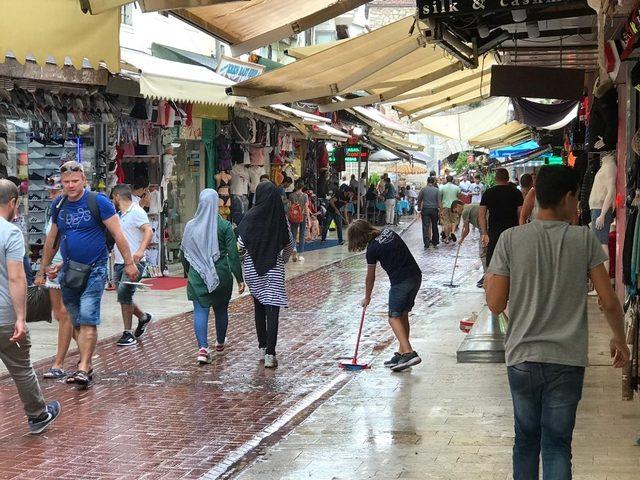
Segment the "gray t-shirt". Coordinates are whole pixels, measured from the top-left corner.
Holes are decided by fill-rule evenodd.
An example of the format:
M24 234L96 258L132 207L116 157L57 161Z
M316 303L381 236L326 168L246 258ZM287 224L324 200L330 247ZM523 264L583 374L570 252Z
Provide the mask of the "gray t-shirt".
M586 367L588 363L588 332L587 309L588 274L590 270L605 262L607 257L593 232L586 227L570 226L567 222L534 220L529 224L509 229L501 234L487 272L510 277L509 305L508 310L510 319L506 336L506 366L516 365L527 361Z
M418 204L422 206L423 209L437 209L439 206L439 202L441 197L441 193L438 187L432 186L427 186L421 190L418 196Z
M15 225L7 221L3 218L0 218L0 326L15 325L16 317L9 289L7 261L14 261L22 263L25 253L24 240L20 229Z

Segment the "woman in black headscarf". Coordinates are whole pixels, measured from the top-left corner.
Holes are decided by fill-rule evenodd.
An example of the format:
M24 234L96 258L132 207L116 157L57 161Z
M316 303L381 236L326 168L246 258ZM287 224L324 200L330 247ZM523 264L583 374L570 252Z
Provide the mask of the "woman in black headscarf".
M244 217L238 228L238 243L243 259L245 281L254 299L256 329L259 347L267 369L277 367L276 348L280 307L288 307L288 300L285 288L285 271L284 266L294 250L294 243L286 217L282 199L273 182L262 182L256 188L255 204Z

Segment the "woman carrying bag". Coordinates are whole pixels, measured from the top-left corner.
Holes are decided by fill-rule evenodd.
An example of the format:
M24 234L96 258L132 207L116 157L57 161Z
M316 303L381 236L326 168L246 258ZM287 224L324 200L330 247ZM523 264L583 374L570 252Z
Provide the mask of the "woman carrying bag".
M289 306L285 286L285 265L294 250L294 241L285 214L284 205L275 185L270 182L259 183L256 190L255 205L244 217L238 228L238 245L243 256L244 272L249 290L254 299L256 329L260 354L264 360L266 369L277 367L276 349L280 308Z
M232 293L234 276L238 284L239 294L244 292L243 276L235 238L231 223L219 216L218 193L212 189L205 189L200 194L198 207L195 216L185 227L181 248L183 265L188 276L187 295L189 300L193 301L194 309L194 330L198 346L197 362L201 365L211 363L211 355L208 343L208 323L210 308L214 309L217 342L215 349L218 353L224 352L228 322L228 308Z

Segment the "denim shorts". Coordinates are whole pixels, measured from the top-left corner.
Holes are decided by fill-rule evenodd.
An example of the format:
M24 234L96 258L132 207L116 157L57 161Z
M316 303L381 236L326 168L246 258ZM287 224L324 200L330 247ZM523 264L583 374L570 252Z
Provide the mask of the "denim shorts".
M389 292L389 317L400 317L403 313L407 313L411 311L415 303L415 299L420 288L422 278L417 276L403 281L403 282L391 285Z
M119 283L122 281L130 281L124 274L124 264L114 264L114 281L117 285L117 300L120 305L133 305L133 297L137 287L134 285ZM140 262L137 266L139 273L138 278L134 281L139 282L142 277L146 266L145 262Z
M87 286L83 292L79 292L75 290L62 287L61 290L63 302L70 316L75 327L85 325L96 326L100 324L100 309L101 301L107 280L107 264L106 260L97 263L93 266L87 282ZM63 268L60 275L60 283L63 284L64 273L65 269Z

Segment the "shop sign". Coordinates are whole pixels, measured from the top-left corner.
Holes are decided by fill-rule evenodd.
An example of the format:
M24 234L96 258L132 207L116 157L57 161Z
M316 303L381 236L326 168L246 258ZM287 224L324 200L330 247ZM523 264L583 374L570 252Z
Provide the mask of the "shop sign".
M495 12L526 9L544 8L562 4L579 3L575 0L417 0L417 5L420 19L422 19L445 16L453 16L475 14L481 14L487 12Z
M193 140L198 141L202 139L202 119L197 117L193 117L191 126L179 126L179 138L186 140Z
M265 66L248 62L245 62L234 58L223 56L217 66L217 73L237 83L253 78L262 74L265 70Z
M365 162L368 158L369 154L368 150L361 145L353 146L349 145L349 146L344 147L345 153L345 163L354 163L358 162L358 158Z

